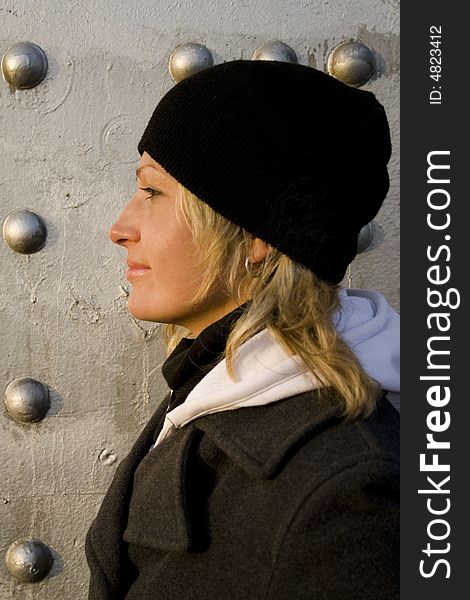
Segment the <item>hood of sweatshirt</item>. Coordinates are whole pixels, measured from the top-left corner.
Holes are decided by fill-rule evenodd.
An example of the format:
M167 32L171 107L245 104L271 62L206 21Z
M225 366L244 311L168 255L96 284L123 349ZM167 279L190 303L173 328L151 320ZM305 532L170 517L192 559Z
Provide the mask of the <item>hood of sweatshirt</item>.
M193 420L211 413L267 404L319 387L319 383L313 374L307 370L298 355L290 356L267 329L263 329L239 347L235 366L236 382L232 381L227 371L225 359L221 361L201 379L188 395L183 403L167 413L163 427L153 447L157 445L175 428L183 427ZM400 385L399 380L399 317L380 293L368 290L350 289L340 289L340 308L334 318L334 324L338 332L356 354L365 371L387 391L390 400L397 408Z
M365 371L387 391L390 401L395 405L395 397L399 406L400 380L400 319L398 314L388 303L381 293L362 289L340 289L341 307L334 319L334 324L338 332L354 351Z

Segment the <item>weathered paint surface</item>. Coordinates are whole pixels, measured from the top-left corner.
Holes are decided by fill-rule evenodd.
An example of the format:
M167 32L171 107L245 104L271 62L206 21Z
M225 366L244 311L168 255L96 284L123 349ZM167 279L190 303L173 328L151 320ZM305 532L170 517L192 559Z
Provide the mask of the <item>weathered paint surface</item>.
M44 82L32 90L12 91L4 81L0 81L0 204L2 221L11 210L27 208L38 213L48 225L48 239L44 250L29 256L16 254L1 242L0 316L2 347L0 374L3 390L15 377L31 376L49 386L52 406L44 421L23 425L10 419L3 408L0 415L1 445L0 480L0 599L86 599L88 576L83 550L85 532L94 516L115 469L167 390L159 368L165 356L158 325L136 321L127 313L124 272L124 252L108 241L107 230L133 192L138 140L158 100L173 84L167 69L168 56L178 44L194 40L210 48L217 62L250 57L256 46L276 38L293 47L302 63L324 69L329 51L345 39L359 39L376 50L384 72L364 87L374 92L388 109L395 151L391 164L391 191L377 219L378 246L355 259L346 285L379 289L398 309L399 295L399 139L399 2L390 0L328 1L286 0L171 2L156 0L37 2L21 0L0 3L0 52L20 41L33 41L46 52L50 68ZM3 558L10 543L25 537L36 537L50 546L56 562L48 578L38 584L19 584L9 575ZM332 157L340 167L342 156Z

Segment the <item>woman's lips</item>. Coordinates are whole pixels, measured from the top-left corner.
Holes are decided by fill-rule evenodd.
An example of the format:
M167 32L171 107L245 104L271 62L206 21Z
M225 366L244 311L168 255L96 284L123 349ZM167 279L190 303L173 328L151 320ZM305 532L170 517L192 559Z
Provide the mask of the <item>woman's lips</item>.
M149 271L151 270L147 268L134 268L132 269L128 269L126 272L126 278L129 279L140 277Z
M128 267L129 267L126 272L126 278L129 279L137 278L142 276L150 270L150 268L140 264L131 261L127 261Z

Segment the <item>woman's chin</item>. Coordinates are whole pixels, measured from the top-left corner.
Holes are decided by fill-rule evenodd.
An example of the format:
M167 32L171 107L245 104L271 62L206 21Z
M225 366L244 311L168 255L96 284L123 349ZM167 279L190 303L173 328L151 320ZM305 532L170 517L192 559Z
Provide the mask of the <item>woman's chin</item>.
M143 306L141 303L133 301L132 294L128 300L128 311L134 318L151 322L158 322L157 314L149 307Z

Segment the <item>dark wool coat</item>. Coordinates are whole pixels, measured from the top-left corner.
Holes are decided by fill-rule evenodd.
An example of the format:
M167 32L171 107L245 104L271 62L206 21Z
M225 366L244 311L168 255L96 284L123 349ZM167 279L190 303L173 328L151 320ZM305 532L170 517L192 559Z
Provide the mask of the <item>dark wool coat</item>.
M317 391L310 391L271 404L216 413L202 417L175 431L148 454L148 450L161 428L167 402L162 403L119 468L86 538L86 554L91 573L89 600L197 600L293 600L391 600L399 597L399 440L399 413L382 397L377 410L369 419L346 423L337 417L340 404L333 394L319 401Z

